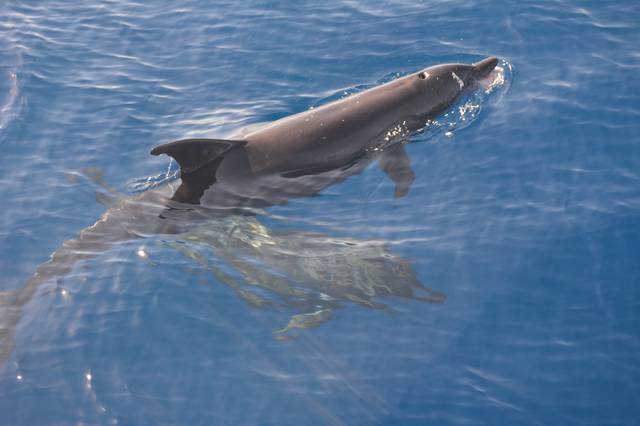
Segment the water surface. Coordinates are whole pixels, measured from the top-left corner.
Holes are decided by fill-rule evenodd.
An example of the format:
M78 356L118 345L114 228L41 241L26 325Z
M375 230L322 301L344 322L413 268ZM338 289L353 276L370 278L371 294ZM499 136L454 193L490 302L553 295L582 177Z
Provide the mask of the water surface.
M174 2L14 0L0 6L0 184L3 206L0 218L0 318L12 318L12 298L54 250L96 221L106 208L96 201L97 179L123 194L133 194L168 179L169 160L147 155L153 145L185 137L224 137L437 63L501 57L506 82L490 95L471 98L479 108L468 121L455 114L415 137L407 147L417 179L406 197L394 199L392 183L376 165L319 195L269 209L257 217L213 222L187 235L123 242L79 263L61 279L44 282L22 307L18 323L0 331L0 344L12 344L0 368L0 424L333 424L421 424L634 425L640 417L640 244L640 53L640 9L637 2L386 1L300 2ZM407 288L418 284L426 289L409 298L383 295L382 287ZM352 290L327 298L327 281Z

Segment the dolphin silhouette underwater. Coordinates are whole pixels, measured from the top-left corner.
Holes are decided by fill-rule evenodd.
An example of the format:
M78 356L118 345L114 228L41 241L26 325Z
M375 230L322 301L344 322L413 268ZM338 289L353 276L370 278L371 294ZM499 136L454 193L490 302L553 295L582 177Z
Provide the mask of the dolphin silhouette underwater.
M104 198L100 200L109 207L97 222L81 231L77 238L67 241L51 255L49 260L38 267L25 286L9 294L0 294L0 361L11 351L13 334L24 305L33 298L40 284L66 276L78 261L95 256L106 250L114 243L152 235L183 233L209 220L235 215L254 214L256 209L282 204L293 198L313 195L325 188L360 172L377 158L382 169L395 183L395 197L406 195L415 177L402 142L452 105L465 90L490 74L499 61L494 56L472 64L446 64L433 66L313 109L278 120L238 139L187 139L163 144L152 149L151 155L165 154L175 159L180 167L180 179L128 198Z
M361 240L305 230L269 229L254 216L236 215L208 222L180 235L179 241L170 242L169 246L196 263L198 271L212 273L216 283L226 285L236 296L255 308L285 306L300 313L293 316L287 327L273 332L276 338L292 338L291 334L282 335L294 329L314 327L331 318L332 311L348 303L374 309L390 309L378 299L385 297L405 298L428 303L442 303L447 298L444 294L426 287L420 282L410 263L392 251L388 242L383 240Z

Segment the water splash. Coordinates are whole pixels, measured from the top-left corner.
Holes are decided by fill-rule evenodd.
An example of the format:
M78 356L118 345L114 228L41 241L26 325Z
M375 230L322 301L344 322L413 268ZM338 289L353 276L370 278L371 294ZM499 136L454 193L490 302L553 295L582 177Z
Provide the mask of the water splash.
M126 183L126 190L130 193L138 193L146 191L175 180L179 177L179 171L175 162L171 157L166 172L151 176L134 178L130 180Z

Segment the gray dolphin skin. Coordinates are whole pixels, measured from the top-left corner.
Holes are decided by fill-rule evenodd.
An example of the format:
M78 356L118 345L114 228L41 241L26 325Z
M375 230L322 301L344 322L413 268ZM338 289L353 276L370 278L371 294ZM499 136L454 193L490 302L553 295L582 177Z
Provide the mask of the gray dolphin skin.
M250 207L264 207L283 203L289 198L314 194L329 185L358 172L374 158L379 157L382 168L396 184L395 196L402 196L407 192L414 176L403 148L398 143L425 125L426 120L433 118L453 104L465 88L489 74L499 62L496 57L490 57L474 64L449 64L434 66L340 100L277 121L239 140L187 139L158 146L151 151L152 155L168 154L180 164L182 183L171 199L180 203L195 204L222 211Z
M40 265L24 286L12 292L0 293L0 363L12 352L15 329L24 307L36 294L41 284L52 281L58 282L69 273L78 261L96 256L117 242L142 238L149 235L186 233L213 221L255 214L256 209L282 204L293 198L313 195L325 188L360 172L375 159L395 184L395 197L401 197L407 193L414 178L403 144L412 133L424 127L426 121L437 116L451 106L467 88L490 73L498 63L497 57L489 57L474 64L447 64L430 67L379 86L295 115L274 122L235 140L205 139L187 139L160 145L151 151L152 155L168 154L180 164L180 179L131 197L121 197L103 193L99 200L109 208L95 224L81 231L77 237L67 241L53 253L48 261ZM386 292L351 288L334 293L333 297L372 303L370 295L387 294L418 298L413 292L421 286L412 278L403 287ZM312 315L298 318L290 327L328 318L323 309ZM359 261L362 270L374 271L370 263ZM315 244L314 253L322 252L322 245ZM275 255L262 254L263 259L277 259ZM381 252L381 265L390 257ZM250 293L240 293L250 298Z

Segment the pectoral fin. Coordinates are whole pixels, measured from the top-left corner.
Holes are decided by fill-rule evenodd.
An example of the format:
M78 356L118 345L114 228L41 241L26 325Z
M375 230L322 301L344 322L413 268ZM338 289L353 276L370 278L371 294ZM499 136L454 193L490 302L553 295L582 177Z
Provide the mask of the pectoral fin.
M411 168L410 160L403 144L399 143L385 150L379 159L379 164L381 168L391 179L395 184L394 198L398 198L403 197L409 190L411 185L415 179L415 175Z

